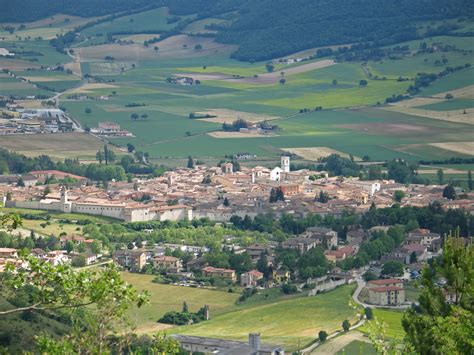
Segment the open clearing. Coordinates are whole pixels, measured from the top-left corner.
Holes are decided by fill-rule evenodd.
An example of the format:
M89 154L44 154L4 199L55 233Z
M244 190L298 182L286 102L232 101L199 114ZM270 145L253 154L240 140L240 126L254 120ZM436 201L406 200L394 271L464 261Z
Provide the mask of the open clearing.
M15 151L30 157L42 155L48 155L53 158L60 159L75 157L86 158L86 157L94 159L97 151L103 148L104 142L92 136L85 133L55 133L53 134L39 134L17 135L3 136L0 141L0 147ZM113 148L118 153L118 149Z
M325 330L329 333L341 328L341 323L345 318L354 323L355 317L355 312L349 305L350 296L353 286L343 286L327 293L311 297L300 297L288 300L282 300L267 304L246 308L216 316L207 321L194 325L174 329L170 332L189 335L221 338L246 341L249 332L260 332L262 336L262 343L281 344L285 346L285 350L290 351L303 347L315 339L320 330Z
M432 146L447 150L458 153L469 155L474 155L474 141L470 141L472 142L457 142L439 143L435 143L429 144Z
M278 119L278 117L265 115L261 115L247 112L231 110L227 109L208 109L210 110L196 112L197 114L202 115L211 115L217 117L207 118L199 118L200 121L204 121L218 123L231 123L238 119L243 119L249 122L256 123L261 122L267 120L271 120Z
M343 157L349 157L349 154L327 147L309 147L305 148L282 148L284 151L295 154L306 160L317 161L322 158L326 157L332 154L337 154Z
M150 275L137 274L124 272L122 276L124 280L132 285L139 291L147 290L150 294L150 303L138 309L133 309L130 313L131 318L138 326L137 330L142 333L146 331L155 332L164 326L169 328L169 325L158 324L157 320L163 316L167 311L181 311L184 302L187 302L190 311L195 312L206 304L210 307L211 317L214 317L235 307L235 303L239 295L235 293L197 288L183 287L153 283L154 276Z

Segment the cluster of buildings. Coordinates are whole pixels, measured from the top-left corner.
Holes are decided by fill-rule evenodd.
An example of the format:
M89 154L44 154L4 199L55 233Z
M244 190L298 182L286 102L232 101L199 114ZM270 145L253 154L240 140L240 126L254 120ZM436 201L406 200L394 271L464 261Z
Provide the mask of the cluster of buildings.
M16 103L8 103L6 109L0 111L0 135L26 134L47 133L70 132L74 130L74 124L72 120L68 118L62 110L54 108L28 109L25 109L20 105Z
M60 190L59 186L51 186L52 193L43 196L45 186L31 186L20 188L6 181L0 184L0 194L12 196L7 202L8 206L108 216L128 222L178 220L207 218L214 221L223 222L229 221L232 216L253 217L259 214L271 213L277 218L284 213L291 214L297 217L303 217L310 213L322 215L340 215L349 210L359 214L365 213L373 203L380 208L392 206L395 202L393 196L395 191L404 191L405 196L401 202L401 206L426 206L436 201L440 202L444 208L462 208L468 211L474 211L474 193L468 193L468 199L452 201L442 198L443 186L405 185L386 180L376 181L362 181L357 178L330 177L324 172L316 172L304 169L295 171L290 171L290 158L285 156L281 158L281 165L273 168L258 166L252 168L244 167L237 171L232 163L228 162L217 167L197 166L193 169L181 168L166 172L163 176L150 179L135 178L132 182L110 182L106 191L94 186L86 186L86 178L74 177L83 183L66 190ZM280 190L285 198L272 204L269 200L270 193L276 190ZM327 196L329 200L321 202L316 197L322 192ZM311 240L295 240L294 243L311 243Z
M99 122L98 127L99 128L93 128L89 131L93 134L94 134L106 137L133 137L132 133L126 130L121 129L120 125L116 123L112 122Z

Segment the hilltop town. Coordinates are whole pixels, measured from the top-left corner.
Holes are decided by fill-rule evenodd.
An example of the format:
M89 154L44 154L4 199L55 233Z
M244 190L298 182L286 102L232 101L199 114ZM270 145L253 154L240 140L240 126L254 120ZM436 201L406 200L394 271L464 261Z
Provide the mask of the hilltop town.
M421 185L396 183L392 180L361 180L357 178L331 177L324 171L315 172L306 169L290 171L290 157L282 156L281 165L271 169L260 166L251 168L243 167L235 172L233 163L227 162L218 167L197 166L193 168L178 168L164 173L162 177L142 179L138 177L128 182L110 182L105 190L89 183L87 178L58 171L33 171L22 176L8 175L0 176L0 191L4 197L5 206L53 211L72 212L111 217L127 222L191 220L205 218L217 222L227 222L234 216L253 218L260 214L273 213L276 218L285 212L300 218L310 214L341 216L348 209L361 216L374 205L380 208L392 206L395 202L405 206L423 207L438 201L444 209L461 208L468 212L474 211L473 192L466 194L464 199L453 200L443 197L444 185ZM52 187L43 184L46 179L54 179L59 182L67 178L73 182L65 185L57 184ZM19 178L24 186L18 186Z

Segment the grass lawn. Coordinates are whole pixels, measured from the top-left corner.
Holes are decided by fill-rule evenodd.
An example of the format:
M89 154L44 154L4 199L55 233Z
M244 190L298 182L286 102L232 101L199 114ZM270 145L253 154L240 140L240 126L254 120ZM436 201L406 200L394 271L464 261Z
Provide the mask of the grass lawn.
M368 355L377 354L377 353L373 346L369 343L363 341L355 340L354 340L342 349L335 354L338 355Z
M124 272L122 275L123 279L139 290L147 290L150 294L150 303L142 308L132 310L130 313L131 318L138 326L138 330L145 329L153 329L158 319L168 311L180 311L185 300L189 307L190 311L194 312L206 304L210 307L211 317L215 317L236 307L235 303L239 295L236 293L228 293L223 291L167 285L153 283L154 276Z
M380 309L373 309L374 317L380 322L384 323L386 327L385 329L387 338L398 338L400 339L404 337L405 333L402 327L401 321L403 313L404 312L388 310ZM362 327L358 328L361 332L368 333L368 329L367 325L363 325Z
M174 329L170 332L190 335L214 337L246 341L249 332L260 332L262 336L262 342L267 343L284 345L287 351L295 350L306 345L316 338L319 331L324 330L332 332L340 328L343 320L348 318L351 322L355 322L355 312L349 305L350 296L353 286L345 286L327 293L311 297L303 297L287 300L281 300L263 305L244 307L238 310L213 317L210 321L204 322L196 325L186 326Z
M80 234L82 227L72 224L60 224L54 221L49 225L46 225L44 228L40 225L46 223L46 221L34 220L28 220L24 219L22 227L26 229L32 230L43 235L55 235L57 238L61 233L65 232L69 235L74 234ZM76 229L79 228L79 230Z

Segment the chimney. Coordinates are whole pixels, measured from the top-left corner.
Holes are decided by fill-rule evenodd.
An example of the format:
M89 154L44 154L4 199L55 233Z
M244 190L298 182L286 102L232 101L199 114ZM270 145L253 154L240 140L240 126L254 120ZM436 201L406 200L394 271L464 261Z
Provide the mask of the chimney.
M260 350L260 333L249 333L249 345L252 349L256 350Z

